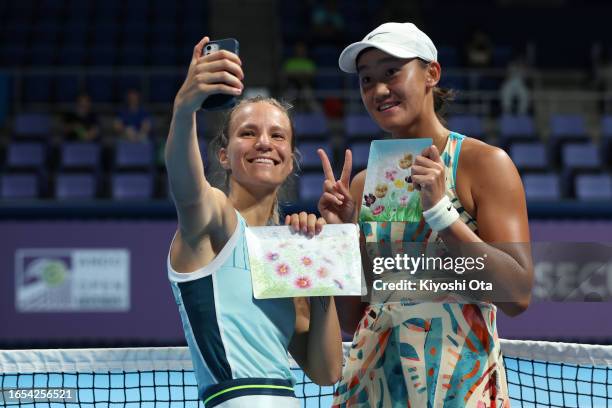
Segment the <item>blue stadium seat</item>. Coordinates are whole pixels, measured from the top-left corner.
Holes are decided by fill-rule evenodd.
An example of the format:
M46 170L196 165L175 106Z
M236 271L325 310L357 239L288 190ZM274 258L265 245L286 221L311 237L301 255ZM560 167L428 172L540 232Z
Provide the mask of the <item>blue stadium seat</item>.
M5 166L9 169L34 169L38 171L42 171L46 162L46 146L41 142L13 142L8 145L7 149Z
M129 48L134 47L138 47L142 48L146 42L148 33L148 24L140 22L129 21L123 25L121 37L122 39L121 43Z
M149 172L141 172L137 173L116 173L112 175L111 182L111 194L113 199L122 200L138 200L151 199L153 196L153 175Z
M576 177L575 182L575 188L576 198L583 201L596 200L604 200L608 201L612 200L612 176L609 174L581 174Z
M60 33L60 25L56 22L50 19L45 21L40 21L30 29L30 33L29 36L31 44L38 46L51 46L51 47L57 43Z
M313 113L294 113L293 118L296 134L298 138L304 136L328 136L328 127L327 120L324 114L320 112L315 112Z
M39 182L36 174L4 174L0 176L0 197L4 199L31 199L38 198L39 194Z
M119 75L115 77L116 81L116 88L119 94L119 98L121 101L125 101L126 93L128 89L134 89L141 90L143 82L143 77L139 75L128 74L126 75Z
M27 103L47 103L51 102L52 94L52 79L50 75L43 75L33 74L31 75L25 75L23 83L23 100Z
M17 47L23 48L27 44L30 28L27 24L21 24L13 22L7 22L4 26L2 31L3 47L7 44L11 44Z
M176 66L178 53L177 52L176 46L173 39L173 44L165 43L159 43L152 42L151 49L149 53L150 58L150 62L152 66ZM153 90L151 88L151 93Z
M99 144L95 142L66 142L61 145L60 152L60 168L65 169L81 169L98 170L101 162L101 148Z
M584 117L580 115L560 114L553 114L550 118L550 129L552 138L586 138L587 136L586 125Z
M87 40L88 32L90 28L88 23L84 21L66 21L60 29L61 36L63 39L63 47L85 47Z
M354 174L358 171L367 167L370 147L371 143L369 142L352 142L348 146L352 153L353 172Z
M114 77L111 75L98 75L94 74L86 77L86 86L85 84L86 91L90 96L93 102L112 102L116 100L114 85Z
M341 51L338 47L327 45L319 45L311 48L309 52L311 57L314 61L318 67L336 67L338 63L338 59Z
M561 197L561 192L559 175L555 173L544 173L546 174L537 173L535 174L524 174L522 178L525 190L527 200L531 201L546 200L559 200Z
M321 170L320 172L306 173L302 174L299 178L299 199L304 202L310 202L310 203L318 201L323 191L323 186L324 176Z
M77 98L79 91L79 80L77 76L73 75L66 75L62 74L54 78L55 98L57 102L64 103L73 103Z
M3 44L0 48L0 63L2 66L11 67L19 66L25 63L26 55L26 49L25 45L16 45L13 43L9 44Z
M468 88L466 77L463 75L448 73L443 73L440 82L440 87L445 88L456 90L464 90Z
M573 170L578 169L593 169L595 170L601 168L602 164L600 151L598 146L591 143L569 143L562 146L562 164L564 168Z
M464 115L453 115L448 118L448 127L452 130L468 136L476 138L480 138L484 136L484 130L482 124L482 118L477 115L473 115L468 114Z
M314 90L340 91L344 89L344 76L339 73L316 73L314 79Z
M54 197L61 200L66 199L70 200L75 199L92 199L96 198L97 192L97 180L95 175L90 173L61 173L56 176Z
M113 47L116 45L119 38L119 26L116 24L112 24L100 23L93 26L91 30L92 34L91 34L93 49L95 52L100 47Z
M512 143L510 150L510 156L516 166L520 170L544 170L548 168L549 164L547 148L543 143L538 142L536 143Z
M155 29L151 31L151 41L150 41L152 48L152 59L157 50L162 47L176 47L177 43L177 28L175 24L170 24L171 20L167 22L158 24L155 25Z
M381 130L368 114L349 114L345 116L344 123L346 135L350 138L353 137L361 137L365 136L370 138L374 138L381 134Z
M51 130L51 118L48 114L30 113L23 113L15 115L14 126L14 134L18 137L26 137L30 136L43 137L50 136Z
M158 75L151 75L149 85L149 101L156 103L171 103L176 95L185 77L171 74L160 74Z
M148 51L144 47L144 42L139 46L132 46L126 45L120 48L118 60L118 63L123 66L143 66L148 64Z
M513 115L503 114L499 120L499 126L500 138L504 144L515 139L536 139L536 134L532 117L525 115Z
M333 165L333 151L329 142L323 141L307 141L305 142L299 142L297 147L301 155L301 160L300 165L304 168L321 168L321 162L319 157L317 153L317 149L322 148L325 152Z
M154 162L154 154L153 143L149 141L138 142L118 141L115 146L114 159L114 165L116 169L152 168Z
M492 57L492 65L495 67L506 68L512 60L513 55L513 51L511 46L503 45L497 45L493 48Z
M456 47L442 45L438 47L438 60L444 68L454 67L458 67L460 64L459 54Z
M57 61L58 65L69 66L79 66L85 63L87 54L84 45L71 45L69 46L65 46L60 49L58 53ZM76 77L74 74L72 77Z
M601 131L602 137L607 138L612 138L612 115L604 115L601 120Z
M601 137L602 135L601 143L601 147L603 154L603 160L608 166L612 166L612 115L604 115L601 120Z
M89 50L89 64L95 66L111 66L115 65L118 59L118 55L117 48L113 45L106 45L104 46L98 46Z

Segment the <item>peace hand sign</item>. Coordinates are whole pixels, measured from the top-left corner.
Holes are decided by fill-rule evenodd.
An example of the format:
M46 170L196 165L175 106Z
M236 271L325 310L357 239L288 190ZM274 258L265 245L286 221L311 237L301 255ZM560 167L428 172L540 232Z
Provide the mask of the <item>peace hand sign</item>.
M354 222L355 212L356 207L355 202L349 190L350 176L352 169L352 153L348 148L345 152L345 159L340 179L336 180L329 160L324 150L318 148L317 152L321 160L325 178L323 186L323 193L318 204L318 209L321 215L328 224L336 223L349 223Z

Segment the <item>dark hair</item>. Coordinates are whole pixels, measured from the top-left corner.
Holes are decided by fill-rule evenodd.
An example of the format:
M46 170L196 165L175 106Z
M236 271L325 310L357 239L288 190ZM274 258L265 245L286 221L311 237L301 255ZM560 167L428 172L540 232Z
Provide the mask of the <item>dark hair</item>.
M218 158L218 153L221 148L228 148L230 137L230 127L233 116L236 111L245 105L259 102L267 103L277 108L285 114L289 120L290 124L291 138L291 146L295 168L299 170L299 167L297 159L299 155L296 148L296 138L293 120L289 111L293 108L291 104L271 97L266 97L259 95L257 96L243 99L238 102L231 110L227 111L224 115L222 128L210 145L214 152L214 156ZM280 220L280 212L278 202L278 195L277 195L268 223L271 224L279 224ZM225 188L229 193L229 177L232 171L228 169L224 171L224 184Z
M434 110L439 121L444 125L446 125L446 121L444 117L447 107L450 103L454 99L456 95L456 91L452 89L435 86L433 89L433 98ZM424 69L428 66L430 62L418 58L419 62Z

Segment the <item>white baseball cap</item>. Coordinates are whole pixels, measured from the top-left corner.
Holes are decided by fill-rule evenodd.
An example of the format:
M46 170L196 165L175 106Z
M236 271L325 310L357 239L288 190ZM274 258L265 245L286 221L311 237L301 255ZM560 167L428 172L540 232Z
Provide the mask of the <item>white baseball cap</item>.
M412 23L398 23L390 22L381 25L371 32L366 35L362 41L353 43L346 47L339 56L339 66L342 71L349 73L357 73L356 60L360 52L367 48L374 47L391 55L398 58L413 58L417 57L429 62L437 60L437 50L430 38Z

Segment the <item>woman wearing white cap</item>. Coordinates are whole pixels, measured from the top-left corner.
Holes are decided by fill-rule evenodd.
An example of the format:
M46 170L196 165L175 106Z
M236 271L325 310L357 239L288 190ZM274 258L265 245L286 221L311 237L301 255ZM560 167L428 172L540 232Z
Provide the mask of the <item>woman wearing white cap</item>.
M364 310L356 305L339 311L343 328L352 332L357 327L345 369L335 397L334 406L349 407L508 407L509 403L505 373L496 327L496 304L508 315L516 315L527 309L534 275L529 245L529 234L524 192L518 172L510 159L502 150L446 129L438 114L448 94L437 87L441 74L436 48L428 36L411 23L385 23L370 33L362 41L350 45L340 54L339 65L343 71L358 74L363 103L374 120L394 138L432 138L434 143L411 161L412 175L408 180L420 193L423 215L420 222L391 227L391 223L361 224L367 242L384 242L410 241L453 245L474 242L487 252L486 268L487 280L493 284L492 294L477 301L462 301L456 297L436 302L406 301L399 303L370 302ZM348 181L351 165L350 150L346 155L343 176L336 181L325 153L319 150L327 180L318 208L328 223L358 221L360 203L356 200L364 195L365 171L356 175L349 187ZM517 243L498 249L488 243Z

